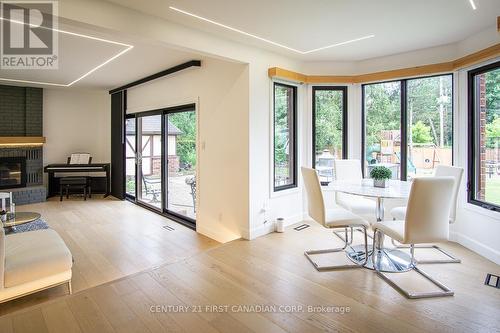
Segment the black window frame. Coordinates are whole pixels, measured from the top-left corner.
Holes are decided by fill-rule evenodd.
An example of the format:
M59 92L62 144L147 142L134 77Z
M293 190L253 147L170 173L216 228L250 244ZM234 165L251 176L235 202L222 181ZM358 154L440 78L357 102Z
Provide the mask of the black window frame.
M348 94L348 86L313 86L312 89L312 167L315 168L316 158L315 153L316 155L316 94L315 96L316 91L342 91L343 96L342 97L342 159L348 159Z
M455 165L455 156L454 152L455 140L454 130L455 124L455 108L454 97L455 93L454 80L454 73L441 73L439 74L404 78L400 79L365 83L361 85L361 96L362 100L361 119L361 131L362 139L361 160L363 177L366 177L365 172L366 163L365 154L366 121L365 102L365 87L370 85L394 82L399 82L401 91L400 96L400 113L401 111L400 123L401 147L406 147L406 149L401 148L400 167L400 180L405 181L407 180L407 176L408 138L408 124L407 95L408 81L419 79L423 79L444 76L451 76L451 96L452 104L451 102L452 142L452 165Z
M476 187L477 177L480 177L480 173L476 174L477 171L480 170L480 158L476 159L476 155L480 149L476 140L479 130L478 126L480 122L478 120L478 114L476 114L475 105L477 100L475 82L475 76L497 69L500 69L500 61L498 61L493 63L476 68L472 70L468 71L467 91L468 97L468 136L467 141L468 149L467 156L468 174L467 185L467 201L468 203L491 211L500 212L500 206L489 202L478 200L476 197Z
M277 192L294 188L298 187L297 178L297 168L298 164L297 153L297 92L297 86L283 83L279 82L273 82L273 150L273 154L272 152L273 160L273 180L272 178L273 186L273 191ZM280 186L276 186L276 169L275 148L276 150L275 136L276 126L275 128L276 120L275 116L276 114L275 106L276 108L276 87L279 86L292 89L293 97L292 122L291 139L288 144L293 143L293 146L291 150L293 153L292 166L293 164L292 173L292 183Z

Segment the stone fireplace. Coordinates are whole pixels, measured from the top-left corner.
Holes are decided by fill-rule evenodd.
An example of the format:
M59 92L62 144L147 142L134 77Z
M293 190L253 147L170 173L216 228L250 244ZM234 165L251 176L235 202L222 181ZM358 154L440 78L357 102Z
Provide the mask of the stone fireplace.
M43 90L39 88L23 87L0 85L0 117L1 121L0 136L0 192L12 192L14 202L18 205L46 201L46 189L43 183L43 149L42 145L45 140L43 136Z

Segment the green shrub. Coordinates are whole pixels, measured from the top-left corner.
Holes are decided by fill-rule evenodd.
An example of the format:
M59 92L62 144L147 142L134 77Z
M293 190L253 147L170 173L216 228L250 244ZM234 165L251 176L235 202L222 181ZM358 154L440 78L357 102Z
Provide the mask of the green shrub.
M370 177L377 180L390 179L391 179L392 175L392 171L388 168L383 166L377 166L372 169L370 173Z

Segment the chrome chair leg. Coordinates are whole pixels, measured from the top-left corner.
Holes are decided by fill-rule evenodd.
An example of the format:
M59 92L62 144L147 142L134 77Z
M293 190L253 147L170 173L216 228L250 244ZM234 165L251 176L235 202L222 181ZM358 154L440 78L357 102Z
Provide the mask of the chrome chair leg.
M332 232L340 239L344 242L345 242L345 238L338 232L336 231ZM365 232L361 229L363 228L354 228L354 231L363 232ZM371 239L372 239L372 236L368 234L367 237ZM351 233L351 238L353 238L352 235Z
M405 296L410 299L415 299L436 297L453 296L454 292L446 286L440 282L436 280L426 273L417 267L417 262L414 257L415 247L413 244L410 245L411 259L412 270L418 273L425 278L442 290L443 291L429 292L412 292L408 291L397 284L394 280L390 279L387 275L380 271L376 261L377 254L376 249L376 245L377 233L382 231L375 229L374 234L372 261L376 274L380 277L395 289L397 290Z
M431 264L454 263L461 263L461 259L455 257L455 256L436 245L418 245L420 246L415 246L416 249L434 249L438 251L439 251L451 259L420 260L416 259L417 264ZM393 239L391 239L392 245L399 249L408 249L411 247L409 246L399 244Z
M417 263L422 264L431 264L454 263L461 263L461 259L457 258L453 255L436 245L419 245L414 248L435 249L439 251L451 259L429 260L416 260ZM397 248L400 249L406 249L410 248L410 246L402 245L403 244L398 244L397 241L391 238L392 245ZM393 220L397 220L394 217Z
M337 227L340 228L344 228L345 238L338 237L343 240L344 244L343 248L339 248L316 250L310 250L303 252L306 257L318 271L325 271L341 269L360 268L364 266L367 262L369 256L365 256L365 261L361 264L332 265L326 266L321 266L313 260L311 256L319 254L331 253L338 252L344 252L347 246L351 246L353 239L353 227L349 226L349 227ZM364 231L364 237L365 253L369 253L368 252L367 231L365 227L361 226ZM348 232L350 227L351 233L351 238L349 241ZM336 232L333 233L338 236Z

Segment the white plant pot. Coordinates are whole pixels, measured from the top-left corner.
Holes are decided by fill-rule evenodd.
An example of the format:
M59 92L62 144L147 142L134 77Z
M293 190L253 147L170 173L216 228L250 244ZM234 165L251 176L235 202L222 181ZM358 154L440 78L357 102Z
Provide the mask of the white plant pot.
M385 188L387 187L387 184L386 179L374 179L373 182L374 187Z
M284 218L277 218L276 221L276 232L281 233L283 233L285 230L285 222Z

